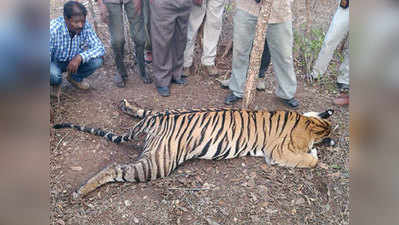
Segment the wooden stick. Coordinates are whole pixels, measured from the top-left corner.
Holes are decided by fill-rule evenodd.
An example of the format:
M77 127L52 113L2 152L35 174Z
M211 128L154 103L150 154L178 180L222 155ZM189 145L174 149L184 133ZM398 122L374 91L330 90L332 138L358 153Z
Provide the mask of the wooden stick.
M56 152L60 144L71 132L72 131L68 132L65 136L63 136L57 144L55 150L54 148L54 152Z
M190 191L197 191L206 190L210 190L210 188L205 188L207 187L203 188L199 188L201 187L195 188L180 188L177 187L173 188L168 188L168 190L175 190Z
M261 4L262 4L256 27L256 32L250 59L250 63L249 68L247 74L247 79L243 102L242 108L248 108L250 104L254 102L255 95L256 79L258 75L260 67L262 55L264 48L265 41L268 22L270 17L273 0L263 0Z

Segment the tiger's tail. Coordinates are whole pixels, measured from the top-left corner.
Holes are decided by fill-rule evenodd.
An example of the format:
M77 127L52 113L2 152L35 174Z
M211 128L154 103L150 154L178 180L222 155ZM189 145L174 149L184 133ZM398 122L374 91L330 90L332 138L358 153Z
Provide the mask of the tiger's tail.
M79 189L73 193L73 198L83 197L101 186L108 183L115 182L145 182L151 180L152 176L151 167L151 161L146 158L141 158L133 163L124 165L115 163L108 166L93 176L88 181L81 185Z
M91 128L83 126L76 125L69 123L63 123L59 124L56 124L52 127L55 129L61 129L70 128L87 133L98 136L102 137L112 142L117 144L125 142L127 142L131 140L132 136L131 132L121 135L114 134L114 133L97 128Z

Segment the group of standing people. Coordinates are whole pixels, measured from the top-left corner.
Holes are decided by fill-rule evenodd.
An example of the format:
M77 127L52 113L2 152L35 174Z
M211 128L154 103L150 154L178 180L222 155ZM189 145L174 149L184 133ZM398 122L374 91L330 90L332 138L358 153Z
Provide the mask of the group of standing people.
M186 81L184 77L190 76L194 50L199 28L203 24L202 52L201 63L211 77L219 74L215 62L217 46L222 29L225 0L175 0L171 1L161 0L97 0L103 22L107 23L111 37L111 43L117 72L114 76L115 85L121 88L125 87L128 75L124 61L124 47L125 43L123 17L123 9L128 19L131 37L135 45L136 58L139 72L143 82L147 84L153 81L146 72L146 62L152 61L154 83L159 94L165 97L170 95L171 84L184 85ZM87 10L80 2L70 1L64 5L64 15L50 22L50 85L59 86L62 81L62 73L67 71L67 80L74 86L80 89L89 89L89 84L83 80L102 65L105 48L91 27L86 21ZM292 50L293 46L292 13L291 8L292 0L273 1L259 76L262 77L271 60L277 81L276 96L291 109L299 106L299 102L295 97L297 85L296 75L294 71ZM244 91L250 56L255 34L256 26L261 4L254 0L241 0L236 2L236 12L234 16L232 73L230 79L224 83L232 91L225 99L225 104L229 105L233 104L241 99ZM323 47L313 73L307 77L317 79L317 75L324 73L323 65L327 64L331 58L328 52L337 46L326 43ZM349 61L345 58L341 72L349 72ZM337 30L333 26L333 22L329 30ZM340 78L339 83L346 79ZM340 39L336 37L330 39Z

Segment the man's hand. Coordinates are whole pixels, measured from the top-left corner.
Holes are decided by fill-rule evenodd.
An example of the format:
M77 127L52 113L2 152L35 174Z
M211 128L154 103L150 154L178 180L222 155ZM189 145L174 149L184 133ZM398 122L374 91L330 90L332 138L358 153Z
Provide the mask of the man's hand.
M135 9L135 10L137 13L137 15L140 15L141 13L142 4L142 0L133 0L134 5Z
M202 4L202 0L192 0L193 4L198 5L196 6L201 6Z
M107 24L109 23L109 13L107 8L105 4L99 4L99 7L102 21Z
M74 57L69 63L67 67L67 72L71 74L75 74L77 72L78 68L80 65L82 61L82 59L81 55L78 55Z

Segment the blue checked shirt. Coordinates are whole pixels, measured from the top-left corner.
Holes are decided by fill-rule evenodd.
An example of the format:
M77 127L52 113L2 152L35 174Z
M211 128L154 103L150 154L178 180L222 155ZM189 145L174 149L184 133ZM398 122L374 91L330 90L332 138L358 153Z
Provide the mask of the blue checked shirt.
M86 63L91 59L103 56L105 53L105 49L102 43L88 22L86 22L82 31L77 35L72 38L71 37L68 30L63 16L53 19L50 23L50 35L49 46L50 58L53 62L53 60L63 62L68 62L72 60L72 58L79 54L81 55L82 59L82 63Z

